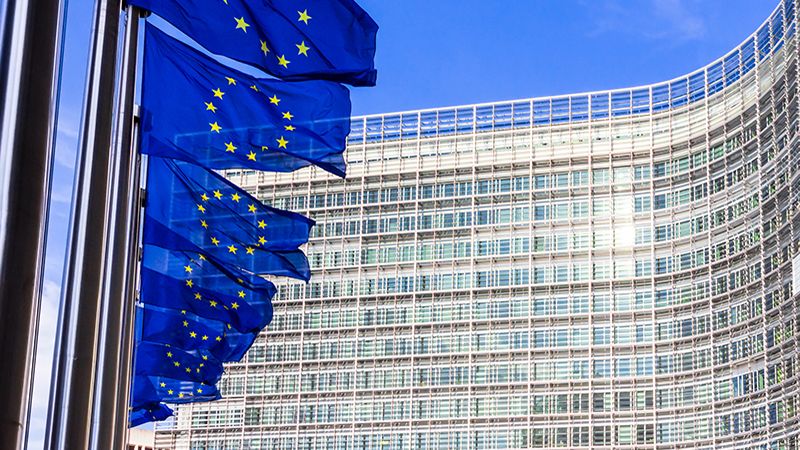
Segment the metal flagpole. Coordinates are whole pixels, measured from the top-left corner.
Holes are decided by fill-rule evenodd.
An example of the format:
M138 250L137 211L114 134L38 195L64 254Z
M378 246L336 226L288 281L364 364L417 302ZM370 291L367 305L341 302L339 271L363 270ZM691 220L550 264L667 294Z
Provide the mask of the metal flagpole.
M5 0L0 3L0 345L4 355L0 372L0 449L23 449L27 434L43 271L56 118L63 29L63 2L55 0Z
M143 192L140 186L140 179L142 167L142 159L138 152L139 135L138 131L139 121L138 108L134 108L134 124L131 142L133 149L131 153L132 167L130 174L130 182L129 205L131 213L127 233L130 237L126 265L126 271L125 289L123 294L124 302L124 309L122 321L122 328L118 395L115 415L119 418L115 424L114 438L111 449L125 449L127 444L128 416L132 373L133 369L135 322L135 305L136 303L140 255L140 226Z
M107 236L109 222L114 219L109 181L112 168L109 150L112 146L112 130L114 106L115 77L121 0L96 0L94 12L92 42L89 63L77 169L73 194L73 203L67 261L65 267L48 422L45 447L52 450L85 449L89 447L92 411L97 372L100 317L106 249L109 244Z
M130 243L135 240L132 235L131 220L138 209L134 211L131 195L136 193L138 186L132 183L139 179L132 176L135 162L131 157L135 153L131 144L133 119L139 22L139 10L131 6L126 6L126 21L117 94L116 128L114 144L112 150L111 214L107 237L109 244L106 250L104 282L102 295L98 363L95 386L90 449L95 450L107 450L112 448L116 429L120 424L127 428L127 414L117 415L118 398L127 396L122 387L127 385L127 380L121 377L130 375L122 367L124 323L127 318L127 303L133 302L126 292L127 274L132 267L129 262Z

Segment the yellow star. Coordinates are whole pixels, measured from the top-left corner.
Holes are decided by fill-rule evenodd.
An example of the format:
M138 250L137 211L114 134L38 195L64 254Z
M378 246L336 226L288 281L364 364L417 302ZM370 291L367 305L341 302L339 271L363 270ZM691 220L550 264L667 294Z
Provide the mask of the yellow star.
M173 395L174 391L171 389L170 389L167 391L169 395Z
M297 128L292 125L287 125L283 128L288 131L293 131Z
M205 106L206 106L206 110L209 110L213 112L214 113L216 112L217 108L213 103L214 102L204 102Z
M237 23L236 29L242 29L246 34L247 30L247 27L251 26L245 22L243 17L239 18L234 18Z
M213 194L216 199L220 199L224 196L223 195L219 190L215 190L214 189Z
M204 360L208 360L208 356L207 355L203 355L202 358Z
M212 300L210 302L209 300L210 307L214 308L215 307L217 306L217 302Z
M259 220L258 224L258 228L263 229L267 226L264 220Z
M213 132L219 133L221 129L217 122L213 122L215 123L209 123L210 127L211 127L210 131Z
M287 120L292 120L293 116L294 117L289 111L285 111L287 112L282 113L282 117Z
M266 244L267 242L267 241L264 236L260 236L258 239L259 244L262 245Z
M223 98L224 92L223 92L218 88L215 89L211 91L214 95L214 97L221 99Z
M307 57L308 57L307 51L311 48L305 45L304 41L303 41L299 44L295 44L298 49L298 55L303 55Z
M308 14L307 9L303 11L296 11L299 15L298 21L301 21L308 25L308 20L313 18L309 15Z
M238 148L232 142L225 143L226 148L226 152L236 153L235 152L235 150Z
M214 339L218 342L222 341L222 340L221 336L218 336Z
M269 149L268 146L261 146L261 150L262 152L267 150Z
M208 228L208 225L206 221L202 219L201 220L201 226L206 229Z
M189 288L193 287L193 281L191 280L186 280L186 286L191 287Z
M191 266L187 265L185 267L184 265L185 272L190 273L192 273L193 270Z
M236 85L237 83L237 81L233 78L229 77L225 77L228 83L228 85Z
M247 254L250 255L254 255L254 249L251 247L247 247L246 250Z
M182 322L184 327L188 327L188 321L184 321Z
M168 358L172 358L173 355L172 352L167 352L166 354Z
M180 367L180 362L176 361L173 363L175 367Z
M265 56L269 51L266 41L261 40L260 43L261 44L260 48L261 50L264 54Z
M195 292L194 297L196 300L201 300L202 296L200 293L196 293Z
M278 144L279 148L282 148L286 149L289 142L290 141L285 140L283 136L280 137L280 138L276 140Z
M190 337L195 338L197 337L197 333L193 331L192 330L189 334Z
M288 64L291 62L285 58L285 55L282 55L276 58L278 59L278 64L283 67L288 69Z
M275 104L273 105L278 105L281 100L281 99L278 98L277 95L272 95L274 96L270 97L269 98L270 103Z
M208 336L207 335L203 335L202 338L203 341L207 341L208 340Z
M160 387L164 388L165 386L166 388L166 383L162 382L160 383Z
M235 310L238 309L239 305L237 302L232 302L231 307L231 308Z
M209 199L209 197L204 193L201 195L201 199L204 201L208 201Z
M197 391L197 393L201 393L203 392L201 388L198 388Z
M179 398L183 398L184 397L184 393L179 393L178 396ZM189 370L190 372L190 369L186 369Z
M248 160L256 161L256 155L255 153L251 151L248 155L247 154Z
M202 204L197 204L197 210L201 212L201 213L205 213L206 209L205 208Z
M239 194L237 193L233 193L231 196L232 201L239 202L240 198L241 198Z
M181 310L181 314L184 315L186 315L186 310Z
M250 86L251 89L257 92L259 92L259 89L258 88L255 84Z
M252 213L255 213L257 210L256 206L252 204L249 204L248 207L248 211Z
M220 242L216 237L211 237L211 242L216 246L218 246Z
M198 256L201 261L205 261L207 259L203 256L205 255L199 254Z
M234 246L236 245L230 245L226 248L228 248L229 253L237 254L236 253L238 249L238 248Z
M245 294L246 295L244 291L240 291L239 290L238 295L241 298L245 298Z

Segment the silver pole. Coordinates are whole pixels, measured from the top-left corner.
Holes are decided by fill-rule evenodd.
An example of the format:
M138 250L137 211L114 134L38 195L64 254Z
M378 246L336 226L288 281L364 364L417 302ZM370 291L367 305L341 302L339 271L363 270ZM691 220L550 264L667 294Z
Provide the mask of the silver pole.
M41 292L56 120L63 28L63 2L55 0L5 0L0 3L0 348L3 354L0 376L0 449L22 449L25 443L28 426Z
M109 183L112 168L109 150L112 146L112 130L114 106L115 77L121 0L97 0L95 4L93 29L76 177L73 193L73 205L59 319L49 413L45 448L53 450L76 450L89 448L92 411L97 373L100 315L106 250L109 243L107 236L111 203Z
M131 212L127 233L130 237L126 265L126 282L124 294L124 314L122 320L122 329L119 380L119 389L115 414L118 419L115 425L114 440L110 448L116 450L127 449L128 417L134 349L135 305L137 297L137 291L140 256L140 223L142 207L142 191L140 187L140 179L142 167L142 161L137 150L138 146L138 111L135 107L134 112L135 125L133 129L132 144L133 149L131 153L132 167L130 181L129 205Z
M132 300L126 296L127 272L130 268L129 259L131 236L130 220L133 213L130 194L139 188L133 185L132 170L133 166L131 140L134 123L133 117L139 25L139 10L131 6L126 6L126 21L117 92L117 106L114 144L112 148L111 197L106 238L108 243L106 250L101 306L98 357L89 448L93 450L107 450L112 448L118 422L127 428L127 415L117 416L118 397L128 397L121 393L121 387L126 385L127 380L121 378L121 368L123 325L127 311L125 305Z

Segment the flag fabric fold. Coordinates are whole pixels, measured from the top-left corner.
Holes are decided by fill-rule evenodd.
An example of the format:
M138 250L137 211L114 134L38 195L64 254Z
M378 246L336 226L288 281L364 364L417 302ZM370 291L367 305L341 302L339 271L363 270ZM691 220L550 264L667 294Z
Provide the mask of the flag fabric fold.
M254 2L238 0L129 0L130 4L149 10L167 21L210 51L258 67L275 76L287 80L325 79L358 86L374 86L377 78L374 62L378 26L371 17L352 0L301 1L295 0L262 0Z
M253 77L227 67L149 25L146 32L142 98L142 152L151 155L179 159L214 169L241 168L281 172L287 172L314 164L339 176L345 176L344 150L350 127L351 106L348 89L336 83L321 81L289 82Z
M129 427L135 427L150 422L162 421L172 416L174 411L162 403L154 402L130 408L129 417Z
M195 255L185 252L171 251L152 246L145 246L142 264L140 301L144 304L179 310L185 310L203 318L229 323L238 331L247 333L258 332L271 321L273 313L271 298L276 294L276 288L271 282L253 276L245 272L218 266L202 255ZM253 283L254 278L262 281Z
M205 319L183 310L164 309L146 305L142 310L142 330L141 339L145 341L163 343L179 349L197 350L203 354L213 356L216 360L224 362L232 362L240 360L255 339L259 332L241 333L234 330L230 324L218 321Z
M297 248L307 241L314 221L299 214L265 206L245 191L207 169L184 162L150 157L148 171L149 185L145 211L144 243L168 249L206 254L219 263L237 267L252 273L285 276L308 280L310 275L307 258Z

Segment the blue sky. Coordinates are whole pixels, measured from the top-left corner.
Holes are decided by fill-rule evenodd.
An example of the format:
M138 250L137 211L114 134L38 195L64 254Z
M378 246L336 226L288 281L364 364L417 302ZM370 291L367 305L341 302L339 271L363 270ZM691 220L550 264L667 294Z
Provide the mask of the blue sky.
M657 82L685 74L723 55L756 29L777 4L775 0L358 0L380 25L376 63L379 72L378 87L353 89L353 114L366 114L495 101L624 87ZM91 0L69 0L69 4L60 111L42 316L29 450L42 448L54 334L66 239L91 24L92 6Z

